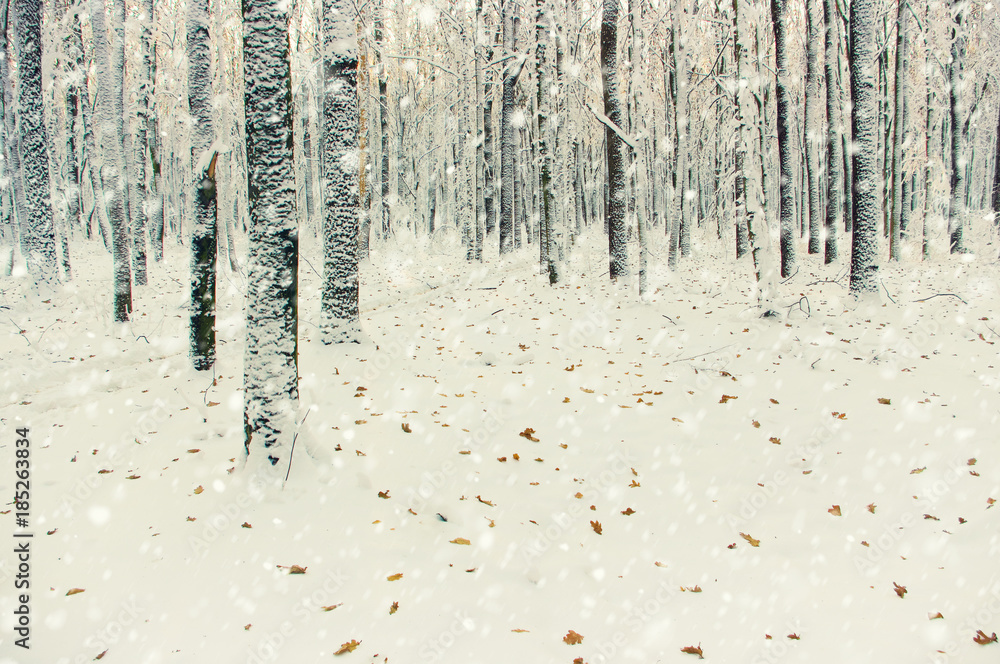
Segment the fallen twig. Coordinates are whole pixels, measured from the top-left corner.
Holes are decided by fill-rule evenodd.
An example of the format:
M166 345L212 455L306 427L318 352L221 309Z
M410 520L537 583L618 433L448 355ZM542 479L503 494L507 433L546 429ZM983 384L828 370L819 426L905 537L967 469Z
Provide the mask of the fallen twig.
M730 344L707 352L684 358L673 361L678 362L685 361L693 359L721 351L734 345L735 344Z
M936 297L943 296L951 296L955 297L961 301L965 304L968 304L964 299L957 295L953 293L940 293L921 299L916 300L913 302L925 302Z

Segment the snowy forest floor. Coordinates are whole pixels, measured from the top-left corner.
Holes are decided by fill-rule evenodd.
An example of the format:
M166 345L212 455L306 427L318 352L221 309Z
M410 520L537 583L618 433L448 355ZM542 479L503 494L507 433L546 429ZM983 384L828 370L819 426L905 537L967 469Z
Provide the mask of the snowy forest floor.
M457 248L403 240L375 252L363 271L362 324L370 343L327 348L319 340L319 256L302 265L300 316L301 428L285 490L259 490L242 469L243 276L221 274L217 378L192 371L187 356L187 256L175 245L136 296L133 322L121 329L110 323L110 257L95 245L79 246L74 281L50 293L35 294L24 278L1 283L0 486L12 494L15 428L29 425L32 444L32 650L14 648L13 537L3 544L0 602L0 662L108 662L319 662L356 640L345 662L692 662L691 646L716 662L996 662L1000 645L974 643L976 632L1000 632L1000 442L1000 271L995 261L952 258L883 266L884 305L860 307L848 295L843 269L803 255L801 271L780 288L780 321L756 317L750 261L709 254L684 261L678 275L655 269L651 302L607 283L606 244L587 235L573 253L565 284L550 288L526 250L511 261L468 266ZM3 500L3 532L14 532L14 506Z

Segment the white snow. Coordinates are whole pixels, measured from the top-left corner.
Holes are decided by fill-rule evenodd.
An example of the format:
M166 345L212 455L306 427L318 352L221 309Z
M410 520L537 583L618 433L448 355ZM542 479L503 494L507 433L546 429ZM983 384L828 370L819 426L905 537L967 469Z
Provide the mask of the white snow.
M536 273L534 245L504 264L466 265L461 249L404 237L377 251L362 271L362 326L369 343L326 347L319 338L319 277L304 264L300 272L300 426L289 479L283 488L268 487L243 466L243 277L221 273L216 376L191 371L187 353L187 256L175 245L138 293L128 335L117 335L110 319L110 258L94 243L77 245L73 283L39 294L22 278L4 281L0 294L0 486L13 488L15 428L29 426L32 445L32 650L14 648L13 537L0 555L0 662L70 663L104 656L101 662L320 662L356 639L346 662L694 662L681 648L700 645L706 659L721 662L995 662L1000 646L973 643L975 631L1000 632L1000 509L990 502L1000 498L998 272L995 262L941 261L882 266L883 304L857 306L847 294L840 267L802 256L800 273L779 288L780 321L757 318L749 257L732 269L731 256L705 255L683 261L678 275L652 269L650 303L606 282L607 246L601 234L581 236L565 271L570 282L553 289ZM4 505L4 532L15 532L13 505ZM570 630L584 637L577 646L562 641Z

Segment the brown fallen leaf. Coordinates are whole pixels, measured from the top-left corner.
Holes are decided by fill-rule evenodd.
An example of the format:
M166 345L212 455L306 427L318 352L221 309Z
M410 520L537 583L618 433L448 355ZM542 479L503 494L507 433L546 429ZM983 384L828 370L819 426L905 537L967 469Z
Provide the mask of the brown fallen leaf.
M906 587L893 582L894 591L902 600L907 591Z
M776 406L779 402L776 399L772 398L769 399L769 400L772 404L776 404Z
M398 601L394 601L391 605L389 609L389 614L392 615L398 611L399 604Z
M800 636L796 633L792 633L792 634L787 635L787 638L791 640L800 640Z
M411 427L410 427L409 423L405 422L403 422L401 426L402 430L406 433L412 433Z
M599 521L591 521L590 524L595 532L599 535L603 534L602 533L602 527Z
M759 547L760 540L754 538L750 535L742 532L739 534L753 547Z
M343 605L343 603L339 603L335 604L321 607L324 612L328 612L334 610L339 607Z
M991 636L987 636L984 631L979 629L973 639L976 643L980 645L986 645L997 642L998 640L997 634L994 632Z
M336 651L335 651L334 655L341 655L347 653L352 652L357 649L361 642L353 639L349 642L345 643Z
M878 399L878 403L884 405L890 405L892 401L888 398L881 397L879 398Z
M511 632L518 633L525 633L529 632L529 630L518 628L516 628L511 630Z
M95 660L101 660L105 656L108 651L107 648L106 650L97 655L94 659Z
M760 428L760 424L759 421L755 420L752 420L752 426L755 428Z
M843 515L842 514L840 506L835 504L831 507L828 511L831 515L839 517Z
M477 495L476 497L478 501L482 503L491 507L493 507L494 503L488 500L482 499L480 495Z
M977 461L977 459L975 458L971 458L967 460L967 465L971 466L976 465Z
M941 612L937 612L932 614L930 612L928 615L928 619L930 620L939 619L943 619L944 617L942 613Z
M521 436L533 442L539 442L538 438L534 437L535 430L529 427L517 435Z
M471 541L465 538L459 537L458 538L451 540L450 543L461 545L471 545Z
M305 574L307 567L302 567L298 565L292 565L289 569L289 574Z
M389 499L390 497L390 491L388 488L387 490L378 492L378 497L384 499Z
M688 587L682 586L680 588L682 592L702 593L702 590L698 584L692 587Z
M395 573L397 574L389 575L387 578L388 581L395 581L400 579L403 577L403 573Z
M242 528L246 528L248 529L252 528L252 525L248 522L244 522L241 526Z
M208 401L207 404L208 407L212 407L220 405L219 404L219 402Z
M203 486L200 485L194 489L193 493L197 495L201 494L204 490Z
M572 630L569 630L567 634L563 637L563 641L569 645L576 645L582 643L584 637Z
M592 389L585 388L581 387L580 390L585 393L590 393L588 394L594 393L594 390Z
M718 402L724 404L726 403L730 400L738 399L738 396L729 395L723 394Z
M196 517L187 516L186 519L189 523L190 522L196 521Z
M133 475L127 476L126 479L130 480L139 479L141 476L134 474Z
M687 646L680 649L682 653L699 655L699 659L704 659L703 651L699 642L699 646Z
M867 505L867 509L870 513L874 514L876 510L876 504L872 503Z
M773 436L769 438L769 441L773 444L780 445L781 443L780 439Z
M251 629L252 625L253 624L249 623L243 627L245 631L249 631Z
M85 591L85 589L79 588L71 588L66 594L66 596L70 596L81 593Z
M919 474L925 471L927 467L922 467L920 468L916 468L911 470L909 474Z
M660 567L666 568L668 565L664 563L657 561L655 561L654 564L655 566Z
M637 512L630 507L629 507L625 510L621 511L621 514L628 516L632 515L633 514Z

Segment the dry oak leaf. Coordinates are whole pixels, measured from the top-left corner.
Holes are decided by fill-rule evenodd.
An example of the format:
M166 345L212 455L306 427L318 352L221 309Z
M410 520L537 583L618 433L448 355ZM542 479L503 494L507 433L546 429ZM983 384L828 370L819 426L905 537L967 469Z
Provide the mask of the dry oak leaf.
M95 660L100 660L105 656L108 651L107 648L106 650L97 655L94 659Z
M827 511L832 515L837 517L842 516L841 509L839 505L834 505Z
M378 497L384 499L389 499L390 497L390 490L386 489L388 490L378 492Z
M738 398L738 396L729 395L723 394L718 402L724 404L728 402L729 400L733 400Z
M389 614L392 615L396 612L398 611L398 607L399 607L398 601L394 601L391 605L389 609Z
M746 540L752 547L759 547L760 541L759 539L754 539L751 535L741 532L740 534L742 538Z
M629 507L625 510L621 511L621 514L628 516L632 515L633 514L637 512L630 507Z
M289 568L289 574L305 574L308 567L304 567L297 565L293 565Z
M579 389L585 393L589 393L590 394L594 393L594 390L592 389L584 388L582 387Z
M240 526L243 528L248 528L248 529L252 528L252 525L248 523L250 522L245 522Z
M471 541L465 538L459 537L458 538L451 540L450 543L461 545L471 545Z
M407 422L403 422L401 425L402 430L406 433L412 433L410 426Z
M525 438L533 442L539 442L538 438L534 437L535 429L528 427L518 435Z
M998 640L997 634L994 632L991 636L987 636L980 628L972 639L979 645L986 645L997 642Z
M388 581L395 581L400 579L403 577L403 573L395 573L397 574L389 575L387 578Z
M602 533L602 527L599 521L591 521L590 524L595 532L599 535L603 534Z
M564 642L569 645L574 645L582 643L584 637L572 630L569 630L566 636L562 637Z
M902 599L907 591L906 587L893 582L894 590L897 595Z
M800 640L800 636L796 633L792 633L792 634L787 635L787 638L791 640Z
M664 568L668 566L667 564L657 561L655 561L654 564L655 565L659 567L664 567Z
M202 493L204 491L203 486L200 485L194 489L193 493L197 495Z
M699 656L699 659L704 659L703 652L699 642L699 646L687 646L680 649L682 653L691 654L695 654Z
M752 420L752 426L755 428L760 428L760 424L759 421L755 420Z
M875 513L876 509L876 504L872 503L867 505L867 510L873 514Z
M79 588L71 588L66 594L66 596L70 596L81 593L85 591L85 589Z
M687 587L681 586L680 588L682 592L702 593L702 590L698 584L692 587Z
M937 612L932 614L930 612L928 615L928 619L930 620L939 619L943 619L944 617L942 613L941 612Z
M342 603L339 603L335 604L321 607L324 612L328 612L333 610L344 604Z
M878 399L878 403L884 405L890 405L892 401L888 398L881 397L879 398Z
M524 633L529 632L529 630L518 628L516 628L511 630L511 632L518 633Z
M772 436L769 439L770 442L777 445L780 445L781 443L780 439Z
M341 645L340 649L335 652L334 655L341 655L347 653L352 652L357 649L361 642L353 639L349 642L345 643Z
M920 468L916 468L911 470L909 474L919 474L925 471L927 467L922 467Z

